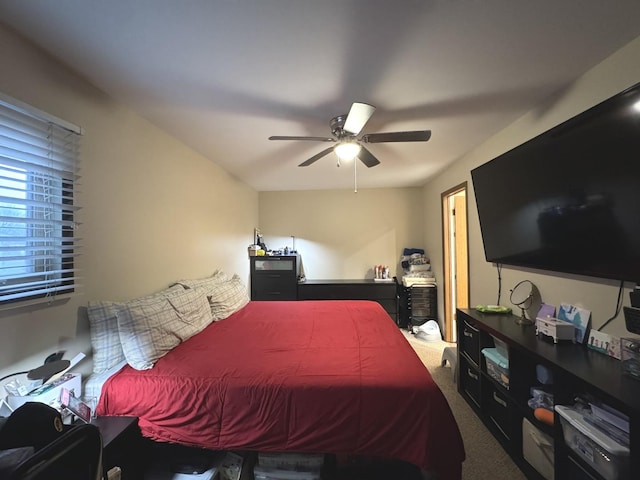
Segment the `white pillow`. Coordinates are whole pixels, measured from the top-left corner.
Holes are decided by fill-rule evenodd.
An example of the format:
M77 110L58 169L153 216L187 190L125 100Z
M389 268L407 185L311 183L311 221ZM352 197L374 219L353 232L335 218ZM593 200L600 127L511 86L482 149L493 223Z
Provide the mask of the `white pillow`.
M199 289L180 289L162 297L143 299L122 304L117 307L117 320L120 339L125 357L130 366L138 370L144 370L152 368L155 362L179 344L204 329L213 320L207 298Z
M120 341L116 312L116 308L123 303L110 301L88 301L87 313L90 325L90 335L93 351L93 373L100 374L126 359ZM161 297L176 291L184 291L183 287L179 285L175 285L169 288L151 295L139 298L133 301Z
M246 305L250 301L246 287L238 275L236 273L231 279L223 283L218 284L209 297L209 302L211 309L211 313L215 321L221 320L226 318Z

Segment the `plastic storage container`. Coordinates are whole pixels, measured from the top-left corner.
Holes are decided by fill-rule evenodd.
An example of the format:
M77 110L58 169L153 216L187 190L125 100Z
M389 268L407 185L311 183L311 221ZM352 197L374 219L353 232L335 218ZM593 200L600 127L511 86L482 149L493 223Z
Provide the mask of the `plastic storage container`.
M279 469L257 465L254 468L254 480L320 480L321 476L320 471L299 471Z
M582 414L571 407L556 405L555 409L560 416L565 443L585 462L607 480L617 480L621 478L628 478L629 470L629 448L617 442L585 421Z
M503 356L496 348L486 348L481 351L486 360L487 373L499 383L508 390L509 387L509 364L508 359Z
M319 471L324 467L324 454L304 453L284 453L258 452L258 464L262 467L267 467L286 470Z
M622 369L624 373L636 379L640 379L640 342L634 339L628 338L621 338L621 351Z

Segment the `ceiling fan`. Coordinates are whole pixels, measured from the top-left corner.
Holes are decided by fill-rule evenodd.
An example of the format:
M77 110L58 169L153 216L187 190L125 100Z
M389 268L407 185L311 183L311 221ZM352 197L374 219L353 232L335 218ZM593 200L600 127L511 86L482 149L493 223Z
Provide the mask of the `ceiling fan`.
M354 102L351 107L348 115L340 115L330 119L330 126L333 137L307 136L271 136L268 140L299 140L308 141L331 142L337 144L323 150L300 164L301 167L307 167L334 150L338 157L338 167L340 160L350 160L356 157L369 168L377 165L381 162L366 148L361 144L366 143L399 142L411 142L428 141L431 136L431 130L405 131L366 134L357 139L357 137L373 114L375 110L374 106L364 103Z

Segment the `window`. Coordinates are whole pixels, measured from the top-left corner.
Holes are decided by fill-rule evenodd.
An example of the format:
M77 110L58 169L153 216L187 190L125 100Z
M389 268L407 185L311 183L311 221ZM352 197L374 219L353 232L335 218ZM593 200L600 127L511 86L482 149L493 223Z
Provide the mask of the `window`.
M74 293L78 287L76 261L79 247L76 235L76 214L78 207L75 194L78 181L78 156L80 129L10 98L0 94L0 307L23 305L24 301L48 301L60 296Z

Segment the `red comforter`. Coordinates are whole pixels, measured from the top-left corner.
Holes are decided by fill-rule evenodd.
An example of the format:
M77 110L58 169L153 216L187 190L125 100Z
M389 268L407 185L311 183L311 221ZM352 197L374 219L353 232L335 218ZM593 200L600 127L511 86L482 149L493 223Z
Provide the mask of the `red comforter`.
M215 450L253 450L358 454L405 460L440 475L439 479L460 479L464 450L457 425L444 396L404 337L385 311L374 301L350 301L252 302L227 319L214 323L161 358L151 370L137 371L127 366L107 381L102 390L98 414L138 416L142 434L153 439L197 446Z

